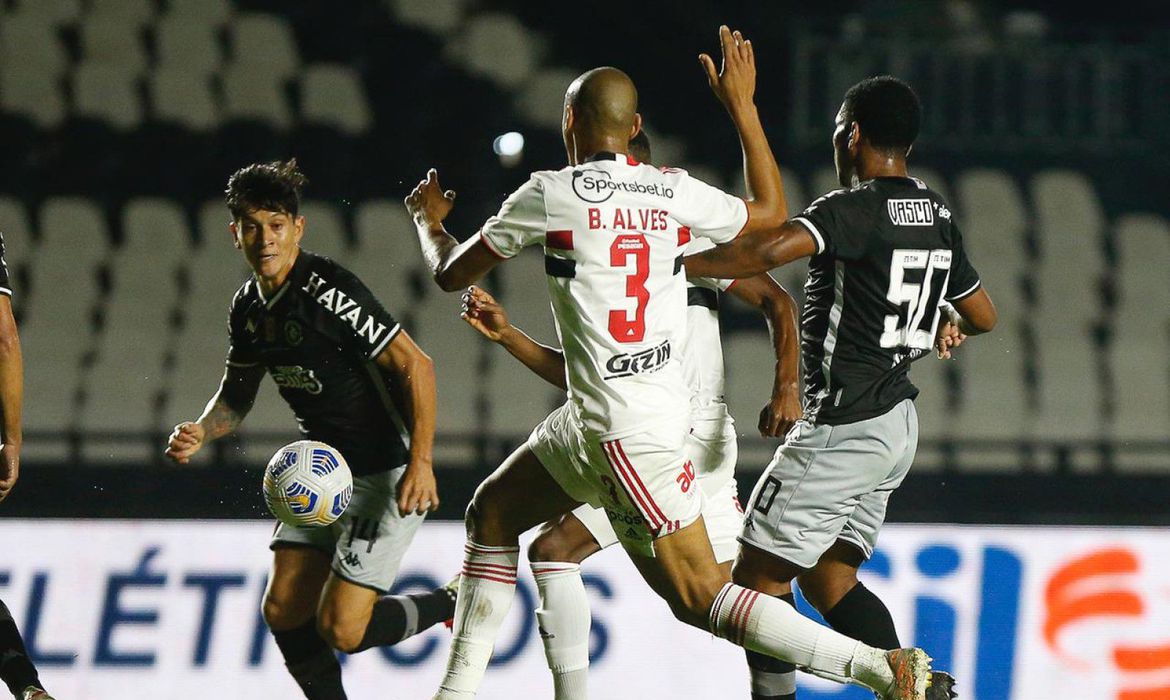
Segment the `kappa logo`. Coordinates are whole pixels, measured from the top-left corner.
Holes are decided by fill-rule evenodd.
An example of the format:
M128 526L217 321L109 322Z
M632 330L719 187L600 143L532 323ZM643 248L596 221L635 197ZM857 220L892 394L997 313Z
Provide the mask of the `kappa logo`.
M355 568L363 568L360 559L356 553L350 552L345 555L342 560L345 565Z
M1139 592L1140 562L1132 550L1118 547L1102 549L1073 560L1053 573L1045 588L1044 640L1054 654L1080 669L1088 669L1105 662L1119 679L1118 700L1170 697L1170 638L1154 642L1135 634L1135 641L1125 640L1129 625L1118 625L1119 619L1138 623L1156 618L1152 607L1159 602ZM1109 654L1076 655L1061 644L1061 633L1070 628L1094 623L1102 625L1100 633L1114 639ZM1170 594L1160 601L1163 606L1170 604Z
M371 345L376 345L387 331L385 324L376 322L372 314L367 314L358 302L330 284L327 279L316 272L312 272L308 281L302 290L310 295L323 307L336 315L340 320L349 324L357 334Z

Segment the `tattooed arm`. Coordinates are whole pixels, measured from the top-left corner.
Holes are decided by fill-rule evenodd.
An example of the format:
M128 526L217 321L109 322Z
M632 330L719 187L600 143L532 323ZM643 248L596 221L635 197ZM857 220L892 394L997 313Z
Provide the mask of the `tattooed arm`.
M266 370L262 365L242 366L229 365L226 369L218 391L210 401L197 421L189 421L178 424L170 436L165 455L183 465L207 443L231 433L238 427L251 408Z

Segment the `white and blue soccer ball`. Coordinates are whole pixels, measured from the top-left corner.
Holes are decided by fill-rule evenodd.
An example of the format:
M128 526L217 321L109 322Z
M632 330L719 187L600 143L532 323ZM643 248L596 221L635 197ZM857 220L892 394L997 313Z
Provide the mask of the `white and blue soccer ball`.
M344 513L352 498L353 484L351 471L342 455L334 448L322 442L303 440L288 444L276 451L266 467L263 480L263 494L267 507L277 519L288 525L302 527L317 527L330 525Z

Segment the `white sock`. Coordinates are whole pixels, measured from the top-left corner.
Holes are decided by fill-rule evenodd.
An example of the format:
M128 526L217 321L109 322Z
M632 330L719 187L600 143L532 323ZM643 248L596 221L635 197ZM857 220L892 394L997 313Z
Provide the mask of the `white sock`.
M454 700L474 697L490 659L498 631L510 608L515 592L517 567L519 556L519 547L497 547L480 545L468 540L465 549L465 556L453 624L453 638L446 672L434 700Z
M714 634L746 648L794 663L820 676L841 682L855 681L872 689L885 690L893 681L893 674L885 659L885 652L865 645L806 618L785 602L749 589L728 582L723 588L712 606L709 621L711 630Z
M561 562L538 562L531 565L538 589L540 604L536 614L549 667L553 675L555 700L586 700L589 657L589 639L591 619L588 600L578 564Z

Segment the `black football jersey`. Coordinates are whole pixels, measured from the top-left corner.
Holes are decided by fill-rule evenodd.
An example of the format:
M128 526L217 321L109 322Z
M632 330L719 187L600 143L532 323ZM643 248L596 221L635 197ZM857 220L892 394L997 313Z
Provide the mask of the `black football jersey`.
M882 177L824 195L794 219L810 230L818 248L810 263L801 320L802 359L804 364L806 417L815 422L833 425L859 421L881 415L906 398L915 398L919 392L907 377L910 363L932 351L942 300L957 301L975 292L981 283L965 252L960 233L944 200L916 178Z
M332 260L301 249L286 282L269 298L265 298L253 277L244 283L233 299L229 320L230 347L227 362L231 366L264 365L292 410L304 437L332 445L344 456L355 476L367 475L402 466L408 461L409 432L389 393L391 379L374 361L402 328L358 278Z
M11 296L12 292L9 276L9 272L6 260L6 250L2 234L0 234L0 294Z

